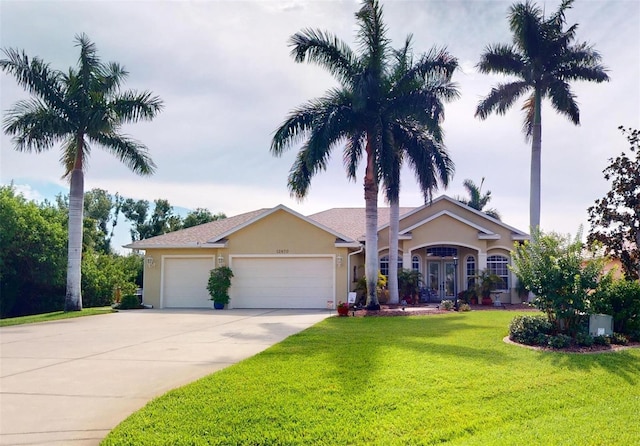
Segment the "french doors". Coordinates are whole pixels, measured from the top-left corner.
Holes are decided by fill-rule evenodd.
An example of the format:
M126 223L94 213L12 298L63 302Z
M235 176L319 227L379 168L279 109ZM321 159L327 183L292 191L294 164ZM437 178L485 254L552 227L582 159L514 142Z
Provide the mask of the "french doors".
M436 298L439 300L449 299L454 301L455 295L455 280L456 278L455 265L453 261L444 259L435 261L431 260L428 263L428 282L427 284L430 290L431 298Z

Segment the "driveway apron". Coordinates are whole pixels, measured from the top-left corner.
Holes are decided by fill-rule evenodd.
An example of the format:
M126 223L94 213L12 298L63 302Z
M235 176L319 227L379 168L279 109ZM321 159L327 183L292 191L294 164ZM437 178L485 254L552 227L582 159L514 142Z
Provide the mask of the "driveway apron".
M323 310L154 310L129 311L43 323L0 328L0 445L97 445L116 425L155 397L249 357L329 316L330 312Z

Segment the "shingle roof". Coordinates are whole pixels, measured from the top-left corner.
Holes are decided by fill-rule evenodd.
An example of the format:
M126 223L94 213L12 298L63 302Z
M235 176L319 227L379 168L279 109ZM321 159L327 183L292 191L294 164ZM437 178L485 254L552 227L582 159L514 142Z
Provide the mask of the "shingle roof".
M310 215L308 218L317 222L355 240L363 240L366 231L365 212L365 208L335 208ZM390 208L386 207L378 207L378 228L389 223ZM414 209L409 207L400 207L400 217Z
M271 210L265 208L235 216L207 223L139 241L134 242L124 247L135 249L155 248L164 247L179 247L196 246L218 238L218 236L227 232Z

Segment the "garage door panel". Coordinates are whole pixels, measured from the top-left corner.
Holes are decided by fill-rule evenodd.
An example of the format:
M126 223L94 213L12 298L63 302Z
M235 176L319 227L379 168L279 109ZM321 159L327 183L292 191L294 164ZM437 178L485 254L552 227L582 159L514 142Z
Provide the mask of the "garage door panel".
M237 308L326 308L326 301L334 299L335 281L333 269L333 257L284 257L267 257L234 258L232 266L234 277L230 291L232 298L232 307Z
M163 286L163 307L168 308L209 308L212 306L208 292L206 288L210 271L213 267L214 262L212 257L200 258L168 258L164 259Z

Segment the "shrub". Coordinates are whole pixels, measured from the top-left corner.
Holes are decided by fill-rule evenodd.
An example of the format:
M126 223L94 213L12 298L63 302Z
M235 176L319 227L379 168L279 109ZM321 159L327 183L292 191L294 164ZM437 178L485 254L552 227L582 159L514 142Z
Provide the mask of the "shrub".
M615 332L609 337L611 344L622 345L627 345L629 341L628 341L627 337L620 333L615 333Z
M136 279L143 262L142 256L133 254L126 256L99 253L89 250L83 254L82 263L82 289L83 307L97 307L110 305L113 301L116 288L120 288L123 295L134 293L136 288Z
M536 295L533 304L547 315L549 321L555 325L555 331L575 335L580 329L582 314L587 312L591 295L598 287L604 260L597 258L585 259L580 231L574 239L554 233L546 234L535 229L530 240L514 245L512 269L524 287Z
M541 315L522 315L514 318L509 325L509 337L512 341L528 345L546 345L548 336L551 332L553 327L546 317Z
M630 281L622 279L613 281L609 276L603 283L602 289L594 295L592 304L594 313L600 313L612 315L614 324L614 331L621 333L628 334L633 331L640 330L640 283L636 281Z
M610 345L610 340L608 336L602 335L598 335L593 338L594 340L594 344L597 345Z
M133 294L127 294L122 297L120 304L118 308L123 310L130 309L135 309L140 308L140 304L139 301L138 296L137 296Z
M466 303L462 303L464 304L459 305L459 311L466 312L471 310L470 305Z
M454 302L450 300L442 300L440 306L440 308L448 311L452 310L454 306Z
M635 342L640 342L640 330L635 330L628 333L629 342L630 341Z
M575 341L577 345L589 347L593 345L594 343L594 339L592 335L585 331L581 331L576 334Z
M560 348L565 348L571 345L572 338L569 336L561 333L556 335L549 337L548 341L548 345L553 348L562 349Z

